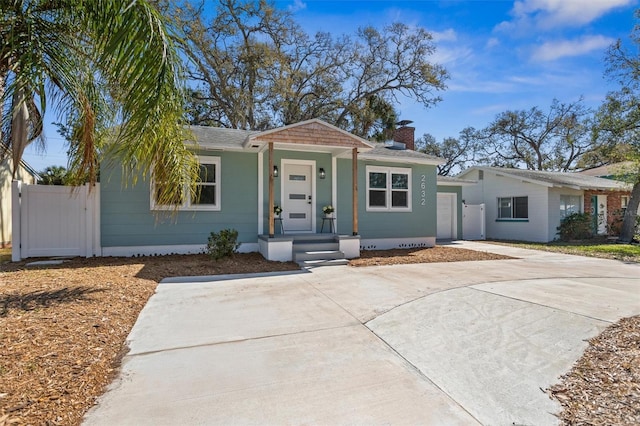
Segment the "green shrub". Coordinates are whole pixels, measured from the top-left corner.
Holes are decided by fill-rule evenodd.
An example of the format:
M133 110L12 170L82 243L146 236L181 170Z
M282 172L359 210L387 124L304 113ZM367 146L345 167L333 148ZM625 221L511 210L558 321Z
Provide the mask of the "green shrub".
M237 242L238 235L238 231L234 229L224 229L219 232L211 232L209 237L206 252L217 261L222 258L230 256L237 252L240 243Z
M562 241L577 240L588 239L593 237L592 222L592 216L588 213L574 213L562 219L559 227L557 227L558 233Z

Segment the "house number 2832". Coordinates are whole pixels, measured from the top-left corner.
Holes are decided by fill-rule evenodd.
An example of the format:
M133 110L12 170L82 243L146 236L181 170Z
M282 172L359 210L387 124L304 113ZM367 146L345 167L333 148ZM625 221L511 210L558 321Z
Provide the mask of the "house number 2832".
M422 174L421 176L420 185L420 205L425 207L426 203L426 175Z

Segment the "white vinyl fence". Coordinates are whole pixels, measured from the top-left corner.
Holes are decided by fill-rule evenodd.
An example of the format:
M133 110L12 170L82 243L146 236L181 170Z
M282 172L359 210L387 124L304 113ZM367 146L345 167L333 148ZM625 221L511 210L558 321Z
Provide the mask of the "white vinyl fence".
M92 187L86 185L78 187L39 185L27 185L15 180L12 186L12 228L13 239L12 260L17 261L31 257L76 256L92 257L101 255L100 238L100 210L99 183Z
M481 204L475 205L463 204L463 240L482 240L486 239L485 228L485 205Z

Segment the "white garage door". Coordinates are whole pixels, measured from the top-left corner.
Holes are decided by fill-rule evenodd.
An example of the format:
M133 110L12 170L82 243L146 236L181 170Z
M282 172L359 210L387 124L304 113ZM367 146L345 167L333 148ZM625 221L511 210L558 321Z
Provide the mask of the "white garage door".
M456 194L450 193L437 193L437 239L452 239L457 238L455 212Z

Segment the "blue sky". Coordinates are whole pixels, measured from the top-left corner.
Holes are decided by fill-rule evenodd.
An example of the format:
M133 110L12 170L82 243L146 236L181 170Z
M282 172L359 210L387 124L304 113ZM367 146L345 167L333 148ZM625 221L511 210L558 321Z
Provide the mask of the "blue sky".
M554 98L562 102L575 102L582 96L587 106L597 108L607 92L617 87L603 77L606 48L618 38L626 40L635 23L633 13L640 0L555 0L483 1L425 0L421 1L365 0L328 1L322 0L278 0L275 5L292 11L296 20L309 32L326 31L335 35L352 33L359 27L370 25L377 27L396 22L423 27L433 34L437 50L431 61L443 65L450 73L446 91L440 93L443 100L434 107L426 109L407 98L399 99L401 104L397 106L402 119L413 119L417 137L429 132L439 140L445 137L456 137L464 127L483 128L499 113L511 109L528 109L536 105L546 111ZM66 165L65 149L62 140L51 125L45 127L48 147L46 153L40 154L29 147L23 158L39 171L50 165Z

